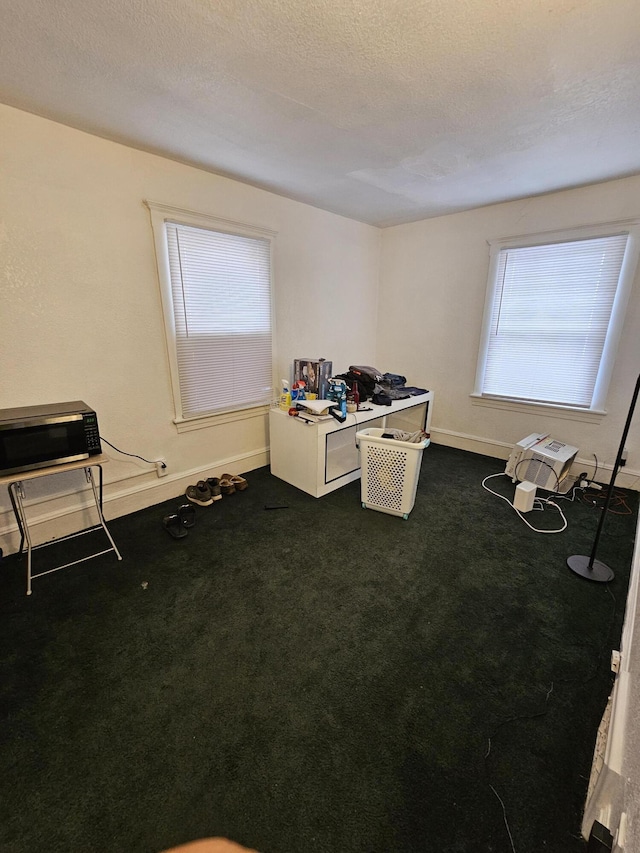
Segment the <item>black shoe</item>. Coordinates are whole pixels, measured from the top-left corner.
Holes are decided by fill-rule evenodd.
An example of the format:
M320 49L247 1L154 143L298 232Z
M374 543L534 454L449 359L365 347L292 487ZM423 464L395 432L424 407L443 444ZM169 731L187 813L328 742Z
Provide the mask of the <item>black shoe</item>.
M195 507L190 504L183 504L178 509L177 514L184 528L192 528L195 524L196 512Z
M162 523L165 530L175 539L180 539L187 536L187 531L178 514L171 514L163 518Z

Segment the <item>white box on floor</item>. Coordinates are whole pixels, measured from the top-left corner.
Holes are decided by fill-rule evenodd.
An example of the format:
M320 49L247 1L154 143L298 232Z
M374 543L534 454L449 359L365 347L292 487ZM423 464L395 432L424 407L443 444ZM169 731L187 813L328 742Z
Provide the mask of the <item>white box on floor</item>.
M514 507L521 512L527 512L532 511L537 489L535 484L528 482L522 482L516 487L514 501Z

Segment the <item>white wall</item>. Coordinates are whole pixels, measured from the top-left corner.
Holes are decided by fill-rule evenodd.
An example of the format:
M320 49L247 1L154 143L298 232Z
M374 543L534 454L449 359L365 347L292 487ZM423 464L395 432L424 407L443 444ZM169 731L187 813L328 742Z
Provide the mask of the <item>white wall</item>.
M522 412L473 404L469 394L473 391L489 264L488 240L640 216L640 176L579 189L488 207L387 229L382 234L381 283L377 361L381 369L404 374L411 383L435 391L432 427L434 441L505 459L512 444L533 431L543 431L580 448L579 459L591 475L594 469L594 455L605 469L613 466L640 367L640 273L636 275L606 406L608 414L598 422L586 422L579 416L558 416L530 406ZM637 487L640 474L640 411L636 412L628 440L629 458L616 483Z
M105 510L108 518L177 496L198 476L247 471L268 463L268 426L265 416L179 434L172 422L173 409L150 220L143 198L275 230L276 377L289 374L294 357L331 358L338 373L356 361L406 375L410 383L434 390L433 440L504 458L512 443L533 430L544 430L578 446L586 467L592 465L594 452L602 466L612 466L640 363L640 287L635 282L607 403L608 415L599 423L481 407L471 402L488 267L487 239L640 216L640 177L380 230L209 173L119 145L5 106L0 106L0 273L2 304L0 408L82 398L97 410L102 434L123 450L169 461L169 476L159 481L152 467L105 448L112 461L105 468ZM77 480L71 476L42 481L29 489L30 517L40 521L40 540L66 532L77 524L71 499L49 497L70 490ZM637 486L640 466L639 412L628 439L629 461L618 483ZM0 545L10 552L18 543L5 489L0 490Z
M244 472L268 463L268 426L266 416L179 434L175 427L160 297L147 199L275 230L276 378L289 375L294 357L332 358L335 372L346 370L350 363L374 360L380 237L379 230L249 186L104 140L5 106L0 106L0 281L2 285L2 312L0 408L81 399L97 410L101 433L120 449L152 459L162 456L168 460L169 476L159 481L155 468L104 448L113 461L105 466L105 514L110 518L177 495L199 475ZM71 500L44 500L53 492L69 490L72 474L29 486L30 518L42 520L40 540L67 532L78 520L72 517L49 522L50 517L73 506ZM15 526L4 487L0 493L0 542L6 551L16 550Z

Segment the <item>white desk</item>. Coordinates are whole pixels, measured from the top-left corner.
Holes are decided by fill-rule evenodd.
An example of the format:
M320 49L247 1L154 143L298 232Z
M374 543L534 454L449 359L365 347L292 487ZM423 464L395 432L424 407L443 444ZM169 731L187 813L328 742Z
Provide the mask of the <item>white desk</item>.
M79 461L0 477L0 485L7 485L14 513L21 535L19 553L23 555L25 540L27 547L27 595L32 595L31 580L113 551L116 555L118 560L122 558L108 529L102 511L102 464L110 460L106 455L102 454ZM90 486L98 517L98 524L63 537L34 546L32 542L27 515L24 504L24 481L71 471L84 468L86 480ZM102 528L110 543L111 547L88 555L77 560L32 575L32 551L88 533ZM99 487L96 486L92 468L99 468Z
M348 414L343 425L333 418L309 425L277 408L272 408L269 415L270 433L270 465L271 473L314 497L320 497L360 477L360 463L355 437L358 430L368 427L395 428L411 432L421 429L429 431L433 398L432 392L393 402L391 406L376 406L369 402L363 403L361 408L370 410Z

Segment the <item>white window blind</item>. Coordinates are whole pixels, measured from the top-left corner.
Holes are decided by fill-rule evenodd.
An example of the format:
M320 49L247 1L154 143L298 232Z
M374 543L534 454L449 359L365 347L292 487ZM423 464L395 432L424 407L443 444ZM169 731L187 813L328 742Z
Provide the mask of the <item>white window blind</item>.
M482 394L530 402L540 402L589 409L592 405L629 236L628 232L589 239L500 249L494 269L493 297L480 390Z
M172 222L165 222L175 328L175 337L182 415L186 418L222 411L236 410L269 403L272 395L271 265L269 239L255 238Z

